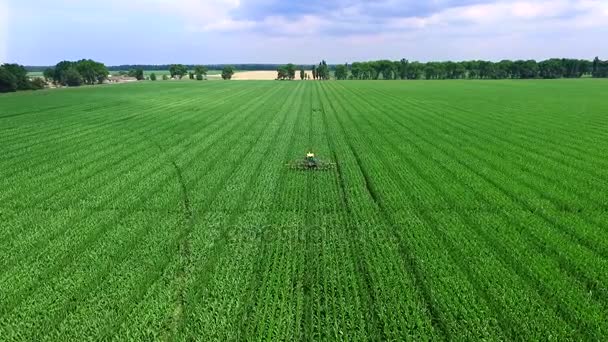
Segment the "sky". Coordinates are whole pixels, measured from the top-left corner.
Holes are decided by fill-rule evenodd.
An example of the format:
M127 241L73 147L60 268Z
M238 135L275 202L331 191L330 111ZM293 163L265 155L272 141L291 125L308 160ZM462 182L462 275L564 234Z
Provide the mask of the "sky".
M325 58L330 64L379 59L431 61L483 59L497 61L503 59L541 59L560 57L593 59L596 55L608 60L608 0L356 0L0 0L0 62L14 62L26 65L53 65L62 60L93 59L109 65L130 64L169 64L282 63L311 64Z

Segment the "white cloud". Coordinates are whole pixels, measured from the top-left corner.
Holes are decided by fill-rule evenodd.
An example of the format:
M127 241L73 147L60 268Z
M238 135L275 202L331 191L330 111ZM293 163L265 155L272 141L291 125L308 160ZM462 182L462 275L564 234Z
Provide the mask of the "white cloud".
M186 27L192 31L222 31L245 30L251 27L252 23L245 21L237 21L230 17L230 12L236 9L240 6L240 0L147 0L138 0L147 3L147 6L155 6L163 13L173 16L178 16L182 17L185 23Z

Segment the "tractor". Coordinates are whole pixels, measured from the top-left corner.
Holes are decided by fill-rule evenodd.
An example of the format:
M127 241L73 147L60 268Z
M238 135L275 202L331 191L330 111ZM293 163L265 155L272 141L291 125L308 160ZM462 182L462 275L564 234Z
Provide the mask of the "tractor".
M334 163L328 162L323 161L316 157L313 152L308 152L302 160L296 161L287 165L293 169L306 171L307 170L327 170L332 168L336 165Z

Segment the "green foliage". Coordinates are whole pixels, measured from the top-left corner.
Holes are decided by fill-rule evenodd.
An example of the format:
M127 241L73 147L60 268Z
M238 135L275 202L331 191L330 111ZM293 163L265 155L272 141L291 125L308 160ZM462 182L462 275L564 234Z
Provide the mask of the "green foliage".
M46 68L43 73L43 77L44 77L46 81L50 82L54 82L55 69L53 68Z
M194 69L194 73L197 77L197 80L199 75L201 76L201 79L205 76L207 75L208 71L207 67L199 65L196 65Z
M306 74L303 68L300 68L300 80L304 80L306 76Z
M52 69L45 72L51 78L51 70L53 70L52 77L54 83L71 86L78 86L84 84L90 84L101 83L107 79L109 72L105 65L101 63L88 59L84 59L75 62L71 61L61 61Z
M83 83L91 85L97 83L101 83L106 80L109 73L108 69L106 68L104 64L88 59L88 60L83 59L74 63L76 69L82 77Z
M33 90L38 90L46 88L47 83L46 82L43 78L37 77L35 77L30 83L30 88Z
M128 72L128 76L136 78L138 80L144 80L145 78L144 74L144 70L140 68L135 68L137 69L132 69Z
M335 69L335 78L338 80L343 80L347 79L348 75L348 72L347 65L337 65Z
M604 78L608 77L608 61L603 61L596 57L593 62L592 65L591 69L592 75L594 78Z
M176 77L180 79L189 72L188 71L188 70L184 65L180 64L174 64L169 67L169 71L172 78L175 77Z
M296 69L295 65L291 63L290 63L285 66L287 74L287 78L290 80L294 80L295 79Z
M152 81L156 81L157 79L157 77L155 73L151 73L150 76L150 80Z
M31 89L31 85L27 76L27 71L22 65L16 64L4 64L1 66L15 77L17 86L17 90L27 90Z
M81 75L75 67L71 67L66 70L62 73L62 83L65 85L73 87L82 85L84 81L83 82L83 78Z
M230 80L234 74L235 70L234 67L230 66L224 66L224 67L222 70L221 76L223 80Z
M17 91L18 87L17 83L17 79L8 69L3 66L0 66L0 93L10 92L14 92Z
M592 72L592 63L586 60L566 59L552 59L540 62L529 60L525 61L521 60L516 61L504 60L496 63L487 61L439 62L432 62L422 63L404 59L394 62L386 60L365 62L354 62L351 66L352 79L366 80L377 79L419 79L423 77L427 79L509 79L554 78L577 78Z
M279 80L283 80L288 79L288 74L287 67L285 66L280 66L277 70L277 79Z
M203 75L199 73L197 73L196 76L196 80L200 81L204 79Z
M162 76L162 80L168 80L169 78L167 75L163 74Z
M329 80L330 76L330 74L329 67L325 61L326 60L321 61L317 67L313 66L313 71L312 69L313 74L313 78L319 80Z

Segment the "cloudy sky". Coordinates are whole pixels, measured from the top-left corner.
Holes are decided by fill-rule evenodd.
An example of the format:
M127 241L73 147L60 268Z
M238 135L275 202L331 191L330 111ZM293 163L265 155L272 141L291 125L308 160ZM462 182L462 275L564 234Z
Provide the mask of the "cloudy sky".
M0 0L0 62L10 61L30 65L50 65L64 59L92 58L108 64L223 63L313 63L322 58L334 63L373 59L448 60L483 59L491 60L529 58L540 59L554 57L592 58L598 55L608 60L608 0L368 0L69 0Z

